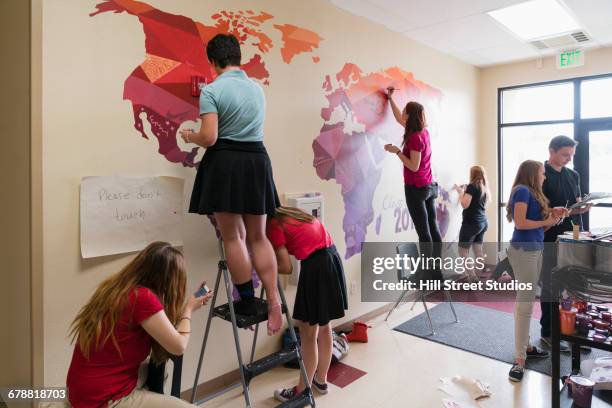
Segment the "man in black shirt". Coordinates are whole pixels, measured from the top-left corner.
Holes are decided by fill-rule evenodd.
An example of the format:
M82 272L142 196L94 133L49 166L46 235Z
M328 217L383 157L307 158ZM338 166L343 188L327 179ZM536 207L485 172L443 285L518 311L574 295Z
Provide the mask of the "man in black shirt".
M575 170L565 167L572 159L575 153L577 142L568 136L556 136L549 142L549 159L545 163L545 180L542 188L545 195L549 200L549 208L560 207L569 207L581 200L580 177ZM541 279L542 289L540 300L542 315L540 320L542 341L550 346L551 328L551 318L552 314L550 301L552 296L550 280L552 268L556 267L557 257L556 245L552 244L557 241L557 237L565 232L573 229L572 223L581 225L581 214L588 211L590 207L578 210L573 210L567 218L563 219L560 224L552 227L545 231L545 246L543 255ZM569 351L568 345L562 345L563 351Z

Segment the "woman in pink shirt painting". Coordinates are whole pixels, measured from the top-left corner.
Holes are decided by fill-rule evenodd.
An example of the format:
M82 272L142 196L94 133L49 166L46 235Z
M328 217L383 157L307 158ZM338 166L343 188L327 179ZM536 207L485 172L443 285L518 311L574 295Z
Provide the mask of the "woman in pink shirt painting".
M390 87L387 91L387 97L389 101L395 118L404 128L403 140L401 149L393 144L388 144L384 147L386 151L397 155L403 165L404 187L407 206L419 239L421 252L426 256L439 258L441 253L441 239L436 216L436 206L435 202L438 195L438 184L433 181L431 166L431 157L432 153L429 133L426 128L427 124L423 107L420 103L413 101L408 102L403 110L399 109L392 97L394 88ZM428 271L427 279L441 280L442 276L440 268L435 267Z

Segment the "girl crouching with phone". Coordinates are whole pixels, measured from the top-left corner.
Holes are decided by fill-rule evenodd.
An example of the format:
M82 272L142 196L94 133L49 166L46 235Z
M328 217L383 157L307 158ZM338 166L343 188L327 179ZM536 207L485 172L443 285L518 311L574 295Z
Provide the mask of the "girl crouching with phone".
M141 251L127 266L101 283L85 306L80 311L72 323L71 330L72 339L76 342L67 378L68 395L71 406L75 408L97 408L101 407L124 408L142 407L153 408L167 408L194 407L183 400L137 387L139 366L150 354L154 362L163 363L172 355L182 355L187 346L191 330L190 323L192 313L202 307L212 295L211 291L202 296L190 295L185 302L186 278L185 262L181 252L165 242L154 242Z

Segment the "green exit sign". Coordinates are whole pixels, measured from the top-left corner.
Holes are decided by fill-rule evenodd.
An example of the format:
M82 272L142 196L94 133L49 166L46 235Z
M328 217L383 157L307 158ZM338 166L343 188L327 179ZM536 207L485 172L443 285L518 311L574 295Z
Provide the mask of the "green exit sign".
M570 50L566 51L562 51L557 54L557 68L560 69L570 68L582 66L584 65L584 51L580 50Z

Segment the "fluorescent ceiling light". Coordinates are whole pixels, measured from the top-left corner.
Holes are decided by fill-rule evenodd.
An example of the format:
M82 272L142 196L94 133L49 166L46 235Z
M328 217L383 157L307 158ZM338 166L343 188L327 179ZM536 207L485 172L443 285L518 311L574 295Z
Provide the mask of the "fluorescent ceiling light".
M563 33L580 28L578 24L565 8L555 0L534 0L486 13L524 40L531 40Z

